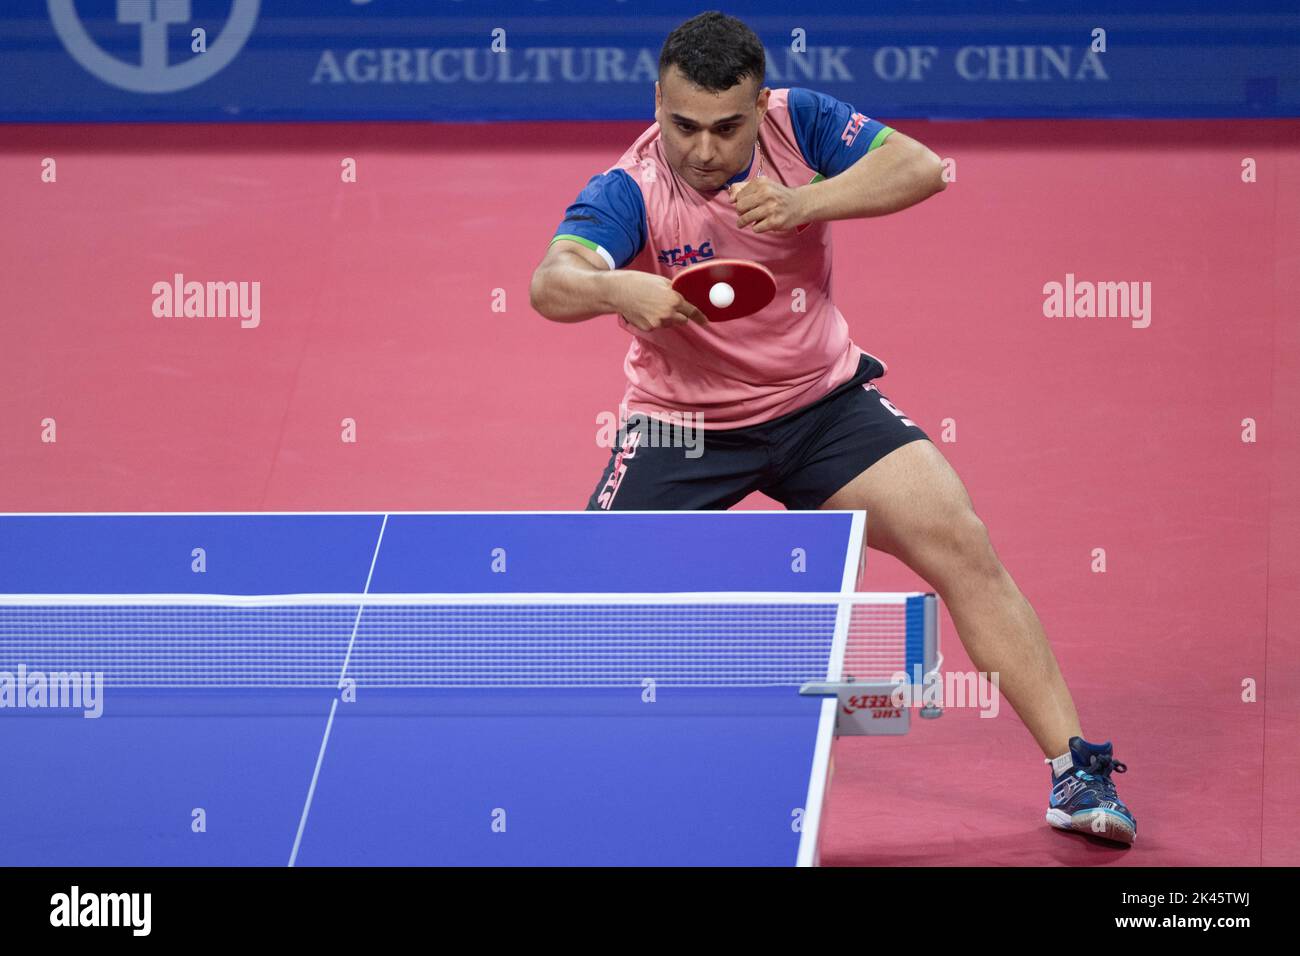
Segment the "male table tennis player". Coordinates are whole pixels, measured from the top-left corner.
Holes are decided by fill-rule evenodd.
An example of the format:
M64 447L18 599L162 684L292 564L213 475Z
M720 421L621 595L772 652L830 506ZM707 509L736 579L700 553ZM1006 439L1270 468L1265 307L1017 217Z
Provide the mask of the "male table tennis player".
M807 89L764 89L765 59L761 42L742 21L710 11L682 23L667 39L660 55L654 123L611 168L592 178L569 209L531 283L535 311L556 322L578 322L613 313L633 337L626 359L628 421L587 509L726 509L757 489L793 509L865 509L870 515L869 546L894 555L920 575L945 601L971 659L982 672L999 674L1000 688L1043 750L1052 775L1047 821L1054 826L1128 845L1136 835L1135 819L1117 795L1111 772L1124 772L1110 745L1085 741L1072 698L1036 614L1001 563L961 481L927 435L883 396L873 383L887 368L851 342L845 320L830 300L831 220L884 215L907 208L943 190L940 161L930 149L833 98ZM771 305L749 318L712 324L669 286L681 269L714 256L755 260L774 272L779 288ZM667 422L698 413L703 423L703 454L685 455L681 443L644 441L647 415ZM803 312L791 308L796 288L807 294Z

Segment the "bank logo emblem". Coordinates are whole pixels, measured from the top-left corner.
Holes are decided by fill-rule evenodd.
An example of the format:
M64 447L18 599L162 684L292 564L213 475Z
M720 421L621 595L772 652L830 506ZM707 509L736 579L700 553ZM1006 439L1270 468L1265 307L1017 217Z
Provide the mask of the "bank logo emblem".
M108 84L136 93L168 93L190 88L207 80L231 62L251 35L258 16L260 0L234 0L227 23L205 53L174 65L167 62L167 39L169 26L190 22L190 0L116 0L116 22L140 25L141 55L139 64L125 62L105 52L88 33L75 7L75 0L48 0L49 13L55 30L70 55L88 71Z

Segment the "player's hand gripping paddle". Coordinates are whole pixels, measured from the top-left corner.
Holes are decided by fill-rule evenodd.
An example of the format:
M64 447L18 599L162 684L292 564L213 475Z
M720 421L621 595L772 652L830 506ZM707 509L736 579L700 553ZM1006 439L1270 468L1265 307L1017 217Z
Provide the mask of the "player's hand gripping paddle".
M776 284L774 276L767 268L752 261L737 259L714 259L688 267L673 279L672 288L703 313L712 322L724 322L748 316L766 307L775 296Z

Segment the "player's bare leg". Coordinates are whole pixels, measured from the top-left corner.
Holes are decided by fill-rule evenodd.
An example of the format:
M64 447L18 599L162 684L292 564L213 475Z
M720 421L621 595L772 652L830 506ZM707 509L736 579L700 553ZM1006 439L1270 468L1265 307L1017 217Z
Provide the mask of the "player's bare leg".
M917 440L896 449L837 492L822 507L829 509L864 509L868 512L867 545L896 556L934 588L948 608L961 640L978 671L998 674L999 689L1027 726L1048 759L1068 752L1070 738L1082 735L1074 704L1038 617L1000 561L959 477L930 440Z

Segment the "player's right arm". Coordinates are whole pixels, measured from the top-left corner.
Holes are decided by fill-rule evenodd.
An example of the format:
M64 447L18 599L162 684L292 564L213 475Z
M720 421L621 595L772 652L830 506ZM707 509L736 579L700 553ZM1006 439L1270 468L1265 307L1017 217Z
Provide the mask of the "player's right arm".
M646 331L693 321L707 325L707 318L675 291L666 277L635 270L611 270L598 253L577 242L560 239L552 244L542 262L534 272L530 286L530 299L533 309L548 319L559 322L577 322L612 313L621 314L636 328Z
M615 168L593 177L567 211L530 283L530 299L533 309L552 321L571 323L606 314L620 314L635 327L645 332L690 321L707 324L707 317L672 290L669 278L625 267L639 255L648 241L644 200L639 186L624 169Z

